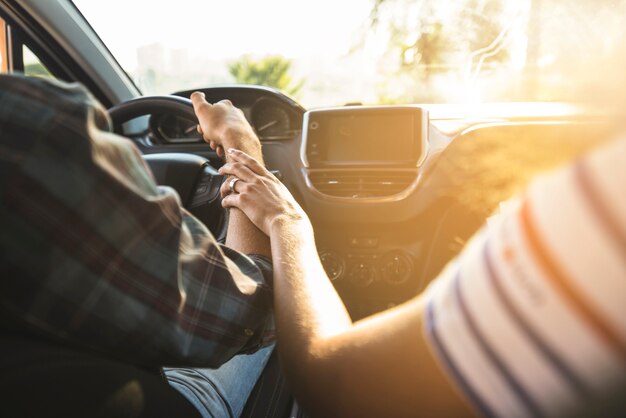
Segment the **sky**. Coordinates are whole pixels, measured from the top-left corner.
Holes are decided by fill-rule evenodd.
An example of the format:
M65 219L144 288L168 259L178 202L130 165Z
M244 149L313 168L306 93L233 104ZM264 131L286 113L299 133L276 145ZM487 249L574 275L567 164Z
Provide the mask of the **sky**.
M356 101L376 101L377 61L387 48L387 38L371 32L369 21L373 0L323 0L307 1L285 0L178 0L165 7L169 3L153 0L73 0L126 71L134 77L140 88L145 94L164 94L205 85L234 82L228 71L228 64L247 54L258 59L268 55L279 55L292 61L291 75L296 83L304 79L305 85L296 98L307 106L333 105ZM177 49L188 49L187 62L171 76L151 87L138 78L137 47L155 44L164 45L166 55ZM368 48L356 48L366 37ZM171 73L171 62L160 70Z
M199 54L210 55L213 59L231 58L255 51L277 54L290 58L299 58L326 55L339 55L347 53L358 40L354 35L365 29L371 8L371 0L317 0L308 2L288 0L201 0L176 0L171 7L154 7L165 3L153 0L109 0L105 1L75 0L76 4L125 68L134 68L136 64L135 48L141 45L160 43L173 48L185 47ZM299 16L288 20L286 16Z

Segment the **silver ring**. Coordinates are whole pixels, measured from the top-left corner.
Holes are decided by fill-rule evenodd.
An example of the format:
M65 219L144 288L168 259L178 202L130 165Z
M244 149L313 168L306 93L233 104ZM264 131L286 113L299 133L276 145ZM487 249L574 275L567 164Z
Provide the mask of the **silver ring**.
M235 177L231 179L229 183L229 187L230 193L236 193L235 187L236 183L236 182L240 181L240 179Z

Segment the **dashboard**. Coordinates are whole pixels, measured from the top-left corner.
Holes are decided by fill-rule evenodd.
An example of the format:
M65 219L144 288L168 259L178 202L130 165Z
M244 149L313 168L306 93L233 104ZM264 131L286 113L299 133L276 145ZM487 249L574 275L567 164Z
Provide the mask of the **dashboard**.
M174 93L175 95L188 98L195 90L204 92L208 101L214 103L227 99L231 101L233 105L241 109L260 139L264 141L278 141L291 139L300 134L302 127L302 116L304 109L296 102L287 96L274 89L256 86L235 85L182 91ZM150 122L151 138L154 143L192 144L203 142L195 124L187 120L168 114L156 114L151 117Z
M306 110L292 99L273 89L253 86L222 86L202 89L209 103L227 99L242 110L261 140L266 164L283 181L311 218L322 263L353 318L357 319L401 303L420 293L451 259L455 256L501 202L519 191L535 173L571 158L571 153L580 152L593 145L589 138L600 138L597 125L574 117L567 119L518 120L514 118L470 121L458 119L430 118L428 109L418 106L354 106ZM195 124L169 115L151 115L149 140L143 142L143 152L186 152L207 156L216 168L222 163L205 144L195 130ZM195 90L175 93L187 97ZM486 157L491 152L499 158ZM462 126L450 131L449 126Z

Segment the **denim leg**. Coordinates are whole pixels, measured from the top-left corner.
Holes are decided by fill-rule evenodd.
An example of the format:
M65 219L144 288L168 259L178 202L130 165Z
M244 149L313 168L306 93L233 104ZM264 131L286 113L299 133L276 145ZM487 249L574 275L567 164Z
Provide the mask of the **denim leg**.
M205 418L238 418L242 412L248 398L267 362L272 352L274 347L270 346L262 349L253 354L247 355L237 355L217 369L201 368L164 368L164 373L170 385L177 390L195 406Z

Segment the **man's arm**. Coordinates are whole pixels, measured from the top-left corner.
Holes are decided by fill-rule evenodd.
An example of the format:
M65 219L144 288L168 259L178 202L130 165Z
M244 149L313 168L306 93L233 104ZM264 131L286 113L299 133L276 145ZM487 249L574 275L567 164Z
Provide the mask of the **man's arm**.
M225 100L215 104L208 104L203 93L195 92L191 96L195 111L200 123L200 130L204 139L213 149L217 151L219 156L225 156L228 163L230 159L228 154L224 155L224 149L236 148L244 151L263 164L263 159L260 142L240 109L234 107L230 101ZM226 240L226 246L248 254L257 254L271 256L269 238L256 227L239 208L231 208L229 215L229 222Z
M0 235L0 263L2 270L0 285L0 309L4 317L19 325L24 331L94 349L130 362L154 366L175 365L218 366L239 352L252 350L273 340L272 289L263 275L272 270L268 262L254 261L240 252L221 248L204 225L182 208L178 195L169 187L158 188L135 146L129 140L96 128L96 116L106 119L105 110L81 86L17 76L0 76L0 147L4 152L0 165L0 216L3 220L3 231ZM261 245L245 247L241 249L262 253Z
M310 225L304 221L296 223L278 219L272 226L270 233L274 258L275 305L280 354L288 378L299 401L315 415L332 417L351 416L365 417L444 416L472 416L471 412L444 377L428 349L421 331L424 314L423 298L412 300L398 307L360 321L353 323L319 262Z

